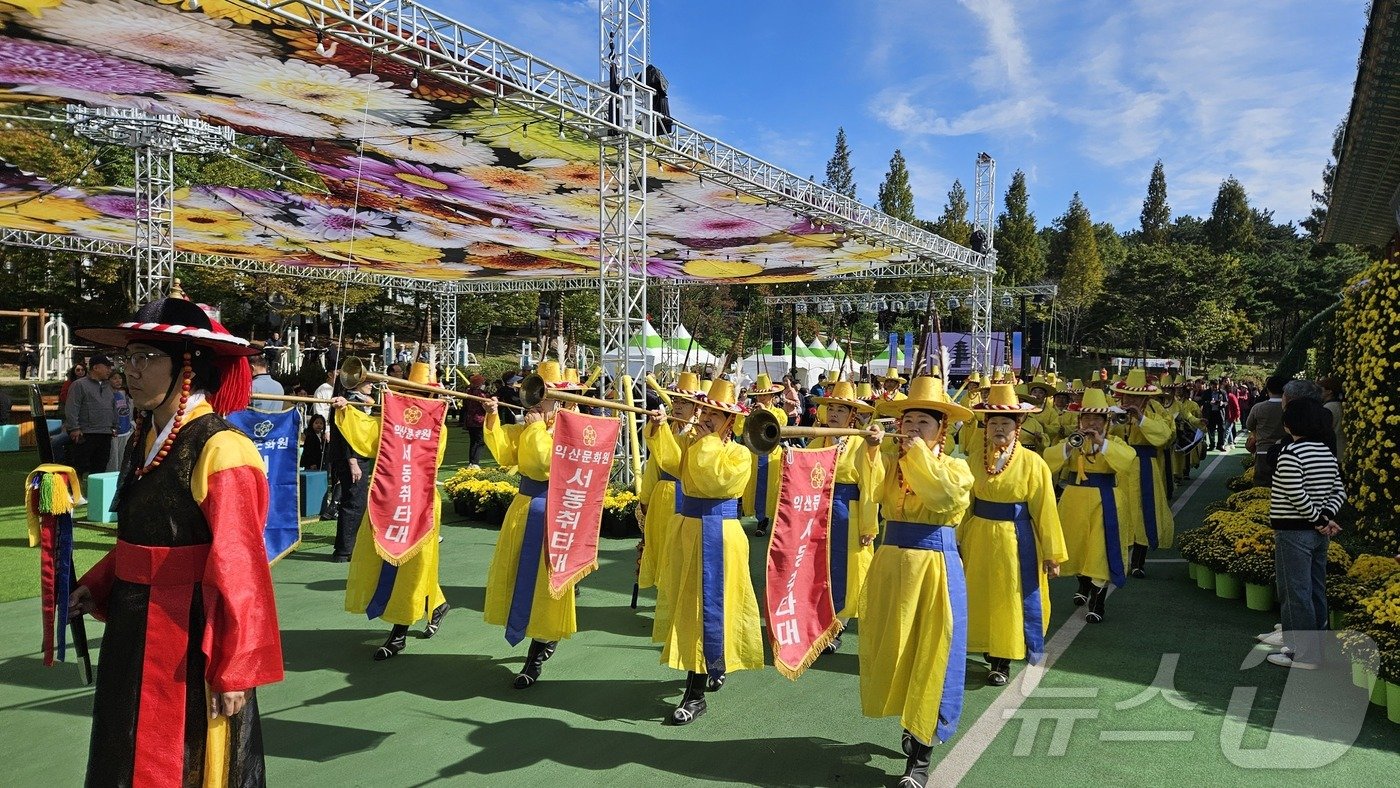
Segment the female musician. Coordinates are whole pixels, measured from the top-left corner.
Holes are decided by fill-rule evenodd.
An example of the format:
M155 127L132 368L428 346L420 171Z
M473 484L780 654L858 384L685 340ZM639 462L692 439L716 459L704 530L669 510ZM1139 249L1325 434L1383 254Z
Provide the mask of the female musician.
M993 383L987 388L985 400L973 406L985 424L985 436L968 458L975 481L970 516L958 528L959 550L963 558L968 584L968 651L986 653L989 661L988 685L1003 686L1009 681L1009 660L1027 658L1035 665L1044 653L1044 636L1048 630L1050 607L1047 578L1058 577L1059 563L1067 559L1049 468L1039 455L1022 447L1018 437L1023 420L1041 408L1019 401L1011 383Z
M672 614L663 640L662 663L688 673L683 697L668 719L672 725L688 725L707 710L706 692L720 689L728 672L763 667L764 656L758 607L749 569L749 547L738 519L738 500L749 479L752 453L732 438L735 419L745 411L736 401L732 382L718 379L696 400L700 407L692 437L679 439L655 417L652 421L650 450L656 454L662 469L670 470L680 479L681 495L673 528L664 583L673 600Z
M669 547L678 496L677 479L673 472L662 469L658 458L654 453L649 455L644 469L638 511L643 533L639 562L638 583L640 588L657 587L657 598L653 624L653 642L661 644L669 628L671 598L664 582L670 555ZM693 421L698 407L692 398L703 395L697 373L682 371L676 384L671 387L672 415L687 422ZM689 434L693 425L673 421L670 426L657 429L673 429L678 439Z
M885 539L875 554L865 588L859 654L863 714L872 717L899 715L904 729L903 749L908 758L902 784L922 788L927 779L933 741L946 741L957 729L962 706L966 651L966 588L953 528L964 517L974 479L965 461L942 453L947 421L971 419L971 412L949 400L939 379L919 376L911 383L908 397L893 404L900 415L897 452L886 457L878 450L884 433L877 427L858 457L864 474L878 494L886 521Z
M1163 452L1169 450L1175 436L1175 425L1157 408L1148 407L1151 399L1160 395L1161 389L1147 382L1145 370L1133 367L1124 380L1114 384L1111 393L1116 396L1127 413L1127 422L1111 428L1112 433L1119 436L1136 452L1138 459L1138 473L1129 479L1130 494L1141 503L1133 508L1133 534L1130 561L1130 575L1135 578L1145 578L1145 559L1149 549L1170 548L1174 540L1174 521L1165 483L1165 465Z
M531 640L525 663L513 683L516 690L530 687L540 678L543 663L555 653L558 639L571 637L577 630L575 594L566 594L556 599L550 594L545 535L545 516L551 459L554 443L552 429L560 401L546 398L525 414L522 425L501 425L496 401L486 404L485 442L501 467L519 467L520 488L505 516L488 571L484 616L486 623L506 627L506 640L512 647L528 636ZM557 361L542 361L537 371L548 389L576 391L582 387L565 379Z
M752 471L743 494L743 510L756 519L755 536L767 535L770 521L775 516L781 472L780 460L782 447L775 447L770 453L761 455L751 455ZM774 404L775 396L783 391L782 385L774 385L767 373L761 373L757 377L752 388L744 392L742 396L754 398L754 409L764 409L773 413L781 427L787 424L786 412L779 406ZM735 426L735 432L742 432L743 421L742 417Z

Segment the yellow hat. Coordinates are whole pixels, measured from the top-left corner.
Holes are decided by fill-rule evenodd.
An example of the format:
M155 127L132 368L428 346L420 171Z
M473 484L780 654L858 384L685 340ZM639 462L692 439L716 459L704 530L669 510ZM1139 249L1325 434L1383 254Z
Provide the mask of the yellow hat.
M984 383L982 373L975 371L970 373L966 382L966 388L970 389L976 387L980 388Z
M749 410L737 402L734 384L728 380L720 379L712 382L707 392L694 398L699 405L728 413L743 415Z
M1080 379L1073 379L1069 386L1065 391L1070 394L1082 394L1086 393L1085 383Z
M1030 389L1041 388L1049 392L1054 390L1054 384L1049 375L1037 374L1032 379L1026 387L1027 394Z
M863 400L868 400L873 399L874 395L871 383L867 381L862 381L856 385L856 397Z
M428 385L431 385L436 383L432 368L428 363L420 361L415 361L411 365L407 379L409 382Z
M1013 385L1017 397L1027 397L1029 396L1027 383L1018 383Z
M565 380L581 389L582 387L579 370L575 368L569 367L564 369L564 376Z
M547 388L559 390L576 390L582 388L579 383L568 379L557 361L542 361L536 371L542 379Z
M890 366L886 374L880 379L882 383L886 381L894 380L902 384L908 381L901 374L899 370L894 366Z
M852 383L848 381L838 381L833 386L831 393L825 396L808 398L810 402L820 405L846 405L860 412L871 412L875 410L874 406L864 401L858 396Z
M1121 408L1110 403L1106 394L1101 390L1096 388L1085 392L1080 408L1077 412L1081 414L1106 414L1123 412Z
M1138 367L1131 368L1124 380L1114 384L1112 388L1113 393L1118 396L1131 395L1156 396L1163 392L1160 388L1147 382L1145 369Z
M768 373L760 373L757 377L752 387L743 392L743 396L750 396L767 395L779 393L783 391L783 386L774 384Z
M992 383L989 388L985 400L972 406L971 410L989 415L1021 415L1041 412L1042 408L1033 404L1021 402L1014 390L1013 384L1007 383Z
M901 415L908 410L933 410L944 414L954 421L969 421L973 416L972 411L951 401L946 392L941 378L927 376L916 376L910 385L907 399L891 401L886 404L888 410Z
M669 387L672 393L693 397L704 393L698 374L694 372L686 371L680 373L676 382Z

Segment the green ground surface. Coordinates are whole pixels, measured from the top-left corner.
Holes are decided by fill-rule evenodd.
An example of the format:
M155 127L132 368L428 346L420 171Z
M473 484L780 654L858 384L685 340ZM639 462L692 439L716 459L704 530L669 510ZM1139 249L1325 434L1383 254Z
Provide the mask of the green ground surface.
M860 716L856 652L860 633L847 634L840 654L824 657L795 683L769 669L734 674L700 721L683 729L659 724L678 697L681 675L658 664L658 649L650 644L651 597L644 593L640 610L629 609L635 542L605 540L600 570L586 580L579 602L580 634L563 644L535 688L518 692L509 685L525 654L481 621L486 570L497 531L448 516L440 575L453 611L434 640L411 639L405 653L383 664L369 659L385 628L341 611L345 565L328 563L330 522L309 526L302 550L273 567L287 670L286 681L260 690L270 785L349 786L608 784L618 786L745 784L772 786L888 785L902 771L898 721ZM1287 673L1266 664L1241 671L1257 633L1276 619L1200 590L1186 580L1184 563L1150 563L1151 576L1110 596L1106 623L1083 628L1009 724L993 737L970 733L993 701L1015 688L988 689L980 659L969 665L966 705L958 738L935 750L935 759L965 757L969 746L985 747L961 781L966 785L1274 784L1296 778L1327 784L1389 784L1400 765L1400 728L1372 706L1354 745L1319 771L1292 771L1308 753L1307 736L1271 729ZM71 665L45 669L40 662L37 599L0 603L0 731L6 786L79 785L87 748L91 690L80 686ZM35 553L16 546L23 523L0 510L0 572L37 575ZM1114 708L1151 685L1164 655L1179 655L1174 684L1191 709L1181 709L1158 697L1131 708ZM1237 464L1229 457L1217 465L1177 518L1184 528L1199 522L1205 504L1220 497ZM1025 755L1017 752L1027 716L1067 708L1078 720L1060 747L1044 722ZM1228 760L1220 738L1244 725L1243 748L1264 750L1265 769L1244 769ZM1053 582L1052 635L1079 612L1069 604L1073 581ZM1258 687L1252 712L1227 713L1235 687ZM1113 742L1124 731L1174 731L1171 742ZM449 448L449 466L460 465L463 440ZM758 540L750 557L756 578L762 575ZM1345 705L1349 682L1342 680L1333 705ZM95 648L102 626L88 626Z

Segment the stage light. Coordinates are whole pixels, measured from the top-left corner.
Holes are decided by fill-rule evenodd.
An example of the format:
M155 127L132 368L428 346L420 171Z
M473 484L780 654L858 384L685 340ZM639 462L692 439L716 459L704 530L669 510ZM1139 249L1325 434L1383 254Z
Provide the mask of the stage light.
M852 313L853 309L852 305L848 302L842 302L840 306L840 310L843 315L847 315Z
M795 313L799 315L803 315L807 314L807 306L804 302L799 302L794 305L795 307Z
M947 302L947 306L950 311L956 310L960 307L960 303L958 298L954 297L950 297Z
M875 302L875 308L877 312L881 312L888 311L889 307L888 301L883 296Z
M919 310L920 305L917 299L912 299L907 302L907 311L914 312Z
M1014 299L1012 295L1006 292L1001 299L1001 306L1008 309L1014 306Z
M836 304L829 301L823 301L818 303L818 312L824 314L831 314L836 312Z
M901 313L905 311L905 303L901 300L895 300L892 304L893 311L897 313Z
M420 82L419 83L418 71L415 69L409 83L411 88L416 90L419 86Z

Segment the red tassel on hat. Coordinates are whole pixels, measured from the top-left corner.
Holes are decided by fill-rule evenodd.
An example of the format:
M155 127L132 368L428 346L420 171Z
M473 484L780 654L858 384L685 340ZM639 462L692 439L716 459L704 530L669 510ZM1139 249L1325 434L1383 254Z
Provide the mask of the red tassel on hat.
M250 403L252 378L250 365L247 356L234 356L218 355L215 360L215 365L218 370L220 383L216 392L209 396L208 401L212 409L221 416L226 416L232 412L247 409ZM219 322L211 319L211 324L214 332L230 334Z

